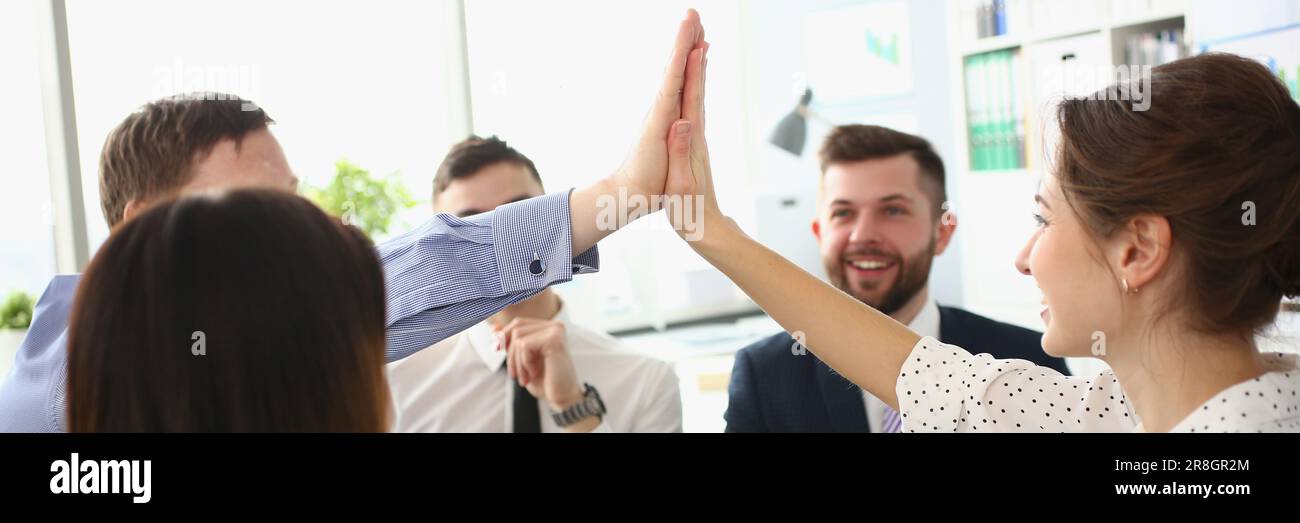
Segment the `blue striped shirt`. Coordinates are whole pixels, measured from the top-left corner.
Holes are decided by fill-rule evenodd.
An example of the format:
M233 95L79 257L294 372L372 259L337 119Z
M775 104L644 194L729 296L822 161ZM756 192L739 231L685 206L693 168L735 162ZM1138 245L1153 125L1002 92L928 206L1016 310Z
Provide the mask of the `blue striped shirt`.
M550 285L569 281L573 275L597 271L600 262L595 247L573 258L567 192L511 203L491 212L463 218L440 214L416 229L376 246L385 274L387 298L387 361L397 361L475 324L507 306L530 297ZM0 432L60 432L64 431L67 322L80 275L60 275L52 280L34 308L32 323L17 352L9 374L0 385Z

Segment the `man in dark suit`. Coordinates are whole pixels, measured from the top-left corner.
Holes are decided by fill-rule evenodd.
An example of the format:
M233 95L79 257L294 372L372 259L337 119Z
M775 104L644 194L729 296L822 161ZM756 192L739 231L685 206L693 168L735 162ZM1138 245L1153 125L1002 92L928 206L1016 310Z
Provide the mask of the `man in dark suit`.
M1064 361L1045 354L1041 347L1041 333L988 319L961 309L937 305L927 292L931 260L946 249L956 229L955 216L945 210L946 197L943 162L927 141L919 137L876 126L851 125L834 128L819 152L822 173L817 216L811 224L829 280L838 288L924 335L963 347L973 353L988 353L999 359L1024 359L1068 374ZM896 411L839 375L803 346L816 340L803 340L800 332L778 334L741 349L736 356L729 387L729 403L725 416L728 432L899 432L902 423ZM870 340L863 340L863 350L870 350Z

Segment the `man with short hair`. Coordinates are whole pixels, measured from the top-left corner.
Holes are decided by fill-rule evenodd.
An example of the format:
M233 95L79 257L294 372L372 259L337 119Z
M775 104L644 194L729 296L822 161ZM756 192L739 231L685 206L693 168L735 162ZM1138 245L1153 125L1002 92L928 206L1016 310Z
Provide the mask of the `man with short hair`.
M1023 359L1069 374L1063 360L1043 353L1040 333L1002 323L956 308L937 305L930 296L928 283L932 259L945 251L957 227L955 216L946 209L945 175L942 160L925 139L879 126L847 125L834 128L820 149L821 175L817 215L811 225L829 281L841 290L925 336L964 347L975 353L987 352L1000 359ZM784 332L742 348L736 355L729 387L729 403L725 416L729 432L898 432L902 426L899 413L838 374ZM869 350L870 340L863 340L863 350Z
M549 288L528 299L506 307L491 318L400 361L390 364L388 378L398 410L400 432L680 432L682 427L678 379L670 364L629 350L609 336L574 324L560 297ZM533 161L497 137L471 137L452 148L439 167L433 182L434 211L465 218L545 194L541 178ZM539 376L528 375L513 364L525 356L541 359ZM507 347L500 343L502 336L514 335L514 343ZM589 412L580 410L585 401L595 407Z

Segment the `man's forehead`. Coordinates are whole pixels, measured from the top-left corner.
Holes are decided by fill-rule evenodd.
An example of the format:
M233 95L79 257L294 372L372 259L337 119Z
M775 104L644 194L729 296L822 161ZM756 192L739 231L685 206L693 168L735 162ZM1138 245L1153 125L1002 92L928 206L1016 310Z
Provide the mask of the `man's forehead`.
M452 179L444 190L437 195L434 203L441 212L459 213L463 210L471 210L483 212L504 204L536 196L540 196L543 192L541 185L535 180L530 170L525 166L507 162L502 162L484 167L470 176Z
M920 168L914 159L906 154L883 159L876 159L829 165L823 177L820 190L823 201L830 202L841 200L861 204L892 200L915 201L924 196L920 181Z

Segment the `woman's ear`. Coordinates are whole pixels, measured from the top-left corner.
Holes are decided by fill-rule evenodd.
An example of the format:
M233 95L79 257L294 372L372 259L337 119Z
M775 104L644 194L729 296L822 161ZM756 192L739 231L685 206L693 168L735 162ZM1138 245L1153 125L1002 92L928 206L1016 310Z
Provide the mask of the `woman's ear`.
M1130 219L1114 238L1112 257L1119 275L1127 285L1132 293L1153 282L1169 266L1172 243L1171 228L1167 219L1162 215L1140 215Z

